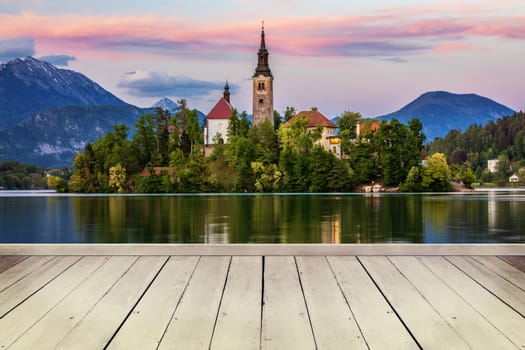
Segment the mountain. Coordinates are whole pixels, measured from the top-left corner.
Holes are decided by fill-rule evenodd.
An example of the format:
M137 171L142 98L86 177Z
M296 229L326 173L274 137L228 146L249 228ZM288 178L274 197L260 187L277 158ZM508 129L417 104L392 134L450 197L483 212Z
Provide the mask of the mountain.
M83 150L87 144L93 142L110 130L112 125L125 124L131 128L141 114L153 112L151 110L143 109L128 105L118 106L73 106L57 107L43 110L19 123L16 127L5 130L0 130L0 162L8 159L12 159L45 167L71 167L73 158L76 153Z
M152 108L162 108L163 110L167 110L171 113L173 113L177 111L178 105L177 103L170 99L165 97L161 99L154 104L153 103Z
M32 57L27 57L23 59L15 59L0 65L0 130L12 127L26 118L43 109L69 105L118 105L123 106L127 104L82 74L70 70L60 69L46 62L38 60Z
M423 131L427 137L427 141L431 141L436 137L444 137L451 129L460 129L464 131L472 124L478 124L485 125L488 121L498 119L499 117L513 115L515 111L488 98L473 94L455 94L443 91L426 92L399 110L390 114L378 117L379 119L389 120L395 118L406 125L412 118L416 118L420 119L423 125Z

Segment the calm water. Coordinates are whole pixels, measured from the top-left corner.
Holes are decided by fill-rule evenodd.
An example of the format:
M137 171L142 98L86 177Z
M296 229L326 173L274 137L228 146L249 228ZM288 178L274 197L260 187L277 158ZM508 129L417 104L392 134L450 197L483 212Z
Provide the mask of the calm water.
M500 192L457 194L429 194L259 195L196 195L144 196L72 196L62 195L0 192L0 243L69 243L73 242L106 243L120 242L141 243L153 242L196 243L368 243L395 242L430 243L471 243L480 242L525 243L525 192Z

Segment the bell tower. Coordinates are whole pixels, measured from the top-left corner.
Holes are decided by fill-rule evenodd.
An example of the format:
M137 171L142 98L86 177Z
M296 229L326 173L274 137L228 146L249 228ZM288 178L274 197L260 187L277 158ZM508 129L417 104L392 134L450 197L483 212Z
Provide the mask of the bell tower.
M252 78L253 92L253 126L261 123L265 120L269 120L273 126L273 76L270 69L268 61L268 56L269 54L265 43L264 20L262 26L260 46L258 53L258 63Z

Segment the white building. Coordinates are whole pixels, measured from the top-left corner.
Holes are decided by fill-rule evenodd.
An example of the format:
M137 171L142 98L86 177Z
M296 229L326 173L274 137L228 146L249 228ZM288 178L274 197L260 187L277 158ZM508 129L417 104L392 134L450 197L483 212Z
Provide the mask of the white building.
M228 122L232 114L233 108L230 102L230 95L228 83L226 83L224 90L223 96L211 110L205 118L204 133L204 145L210 145L221 142L217 142L216 136L219 135L223 143L227 143L228 136L227 135Z
M497 166L498 160L496 159L491 159L489 160L488 161L488 165L487 165L489 173L495 173L497 170Z

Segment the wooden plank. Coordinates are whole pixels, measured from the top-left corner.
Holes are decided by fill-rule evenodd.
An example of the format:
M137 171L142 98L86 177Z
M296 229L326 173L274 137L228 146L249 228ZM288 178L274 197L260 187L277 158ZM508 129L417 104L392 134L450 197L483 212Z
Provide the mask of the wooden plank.
M27 256L21 255L15 256L17 255L13 256L0 256L0 273L1 273L8 269L17 264L21 261L27 258ZM2 284L1 283L0 286L0 290L2 286Z
M262 298L262 257L232 257L230 268L211 345L211 349L215 350L220 349L260 349L261 316L262 308L261 302Z
M525 292L525 273L511 265L500 259L496 257L472 257L477 261L500 276L516 286Z
M101 349L105 347L127 316L130 311L140 298L155 277L162 266L168 257L140 257L98 302L90 311L61 341L54 349L72 349L81 347L85 349Z
M475 260L469 257L447 257L447 259L476 281L483 286L518 312L525 317L525 295L523 291L500 276L491 270L482 265Z
M520 315L492 294L469 277L456 267L442 257L420 257L419 259L423 264L443 281L468 303L474 307L481 315L509 338L517 346L521 348L525 348L525 319Z
M107 262L91 275L80 285L41 319L15 342L11 344L10 349L53 349L83 318L115 283L130 267L137 259L136 257L112 257Z
M503 334L478 313L475 308L468 304L441 280L414 257L391 257L389 258L399 270L425 298L434 308L438 312L473 349L509 349L516 346Z
M160 342L168 324L184 292L197 263L199 257L170 257L170 258L144 296L133 310L128 318L109 345L108 349L156 349Z
M54 257L48 256L31 256L24 259L17 264L8 269L4 270L0 275L0 292L6 289L16 282L22 279L36 269L47 263L47 262ZM11 256L9 258L19 258L16 256ZM11 260L15 262L15 259Z
M428 302L425 298L386 257L381 257L358 257L366 269L391 305L411 332L419 344L424 349L471 349L468 345L454 329Z
M40 290L11 312L0 319L0 348L8 346L24 333L84 280L104 263L107 258L103 257L84 257L59 276Z
M512 265L517 268L523 272L525 272L525 256L500 256L498 257L504 260L508 263Z
M389 305L361 265L355 257L327 257L340 286L365 338L370 349L418 349L417 345L395 313Z
M160 343L159 349L208 349L211 342L214 327L228 271L230 261L231 257L201 257L183 296Z
M323 256L387 255L391 256L399 255L403 256L410 255L518 255L525 256L525 244L226 244L166 244L161 244L4 244L0 245L0 255L137 255L168 255L201 256L209 255L216 256L306 256L312 255Z
M263 313L261 344L262 349L315 349L316 347L298 275L296 264L293 257L265 257Z
M32 272L25 277L1 292L0 295L0 317L2 317L12 309L36 292L80 259L81 257L66 256L62 257L57 257Z
M354 315L348 306L344 297L325 257L297 257L296 260L302 284L304 295L310 318L317 349L368 349L367 345L356 322Z

